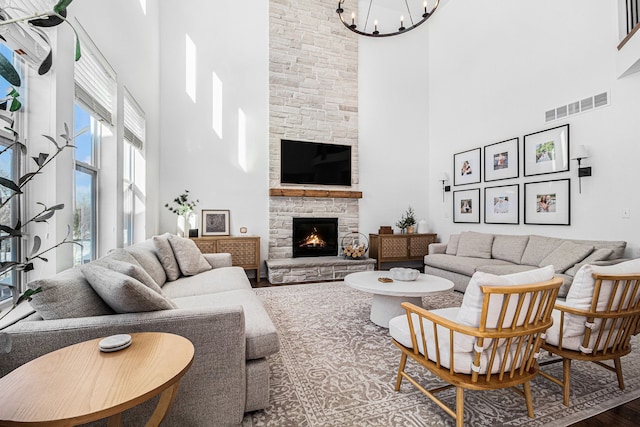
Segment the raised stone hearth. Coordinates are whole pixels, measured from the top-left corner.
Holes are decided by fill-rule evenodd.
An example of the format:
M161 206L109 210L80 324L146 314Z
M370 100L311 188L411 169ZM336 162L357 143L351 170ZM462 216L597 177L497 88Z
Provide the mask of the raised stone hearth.
M343 279L348 274L363 271L373 271L375 266L375 260L369 258L358 260L350 259L334 256L323 257L276 259L266 260L269 282L273 284L320 281L339 280Z

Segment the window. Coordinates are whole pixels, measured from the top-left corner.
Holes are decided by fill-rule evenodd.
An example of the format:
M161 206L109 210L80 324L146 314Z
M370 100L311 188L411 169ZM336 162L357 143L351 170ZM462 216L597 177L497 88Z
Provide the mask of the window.
M146 123L144 113L131 94L125 89L124 102L124 131L123 186L124 190L123 201L124 219L123 223L124 233L124 245L127 246L145 238L145 224L144 219L145 215L145 162L143 153Z
M74 245L74 265L80 265L96 258L97 238L97 199L98 155L102 129L101 123L96 119L82 106L76 103L74 107L74 134L78 135L75 140L75 154L76 158L75 165L73 228L73 239L83 246Z
M19 158L10 146L12 141L8 138L9 134L2 130L0 134L0 164L0 177L7 178L14 181L19 174ZM14 261L20 259L20 241L17 237L0 240L0 261L4 262L9 261ZM0 224L14 227L18 219L18 198L14 197L10 201L0 208ZM16 272L11 272L0 276L0 283L19 286L19 276ZM0 44L0 54L4 56L17 65L17 61L14 60L13 52L4 44ZM4 78L0 77L0 94L5 95L12 87ZM11 297L11 289L5 286L0 286L0 302ZM12 192L3 186L0 186L0 200L5 202ZM3 121L0 130L7 124ZM22 74L19 66L17 66L17 71Z

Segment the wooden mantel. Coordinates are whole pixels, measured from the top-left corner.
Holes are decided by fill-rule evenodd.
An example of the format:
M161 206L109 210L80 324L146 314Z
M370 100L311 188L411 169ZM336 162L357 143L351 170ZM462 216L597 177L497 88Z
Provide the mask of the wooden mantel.
M271 188L269 191L269 195L273 197L303 197L326 198L345 198L362 199L362 191L330 190L299 189Z

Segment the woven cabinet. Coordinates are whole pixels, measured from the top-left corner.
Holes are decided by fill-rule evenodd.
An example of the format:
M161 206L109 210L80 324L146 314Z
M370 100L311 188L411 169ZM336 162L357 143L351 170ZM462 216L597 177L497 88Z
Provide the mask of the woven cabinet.
M230 253L232 257L232 262L233 266L238 266L248 270L256 270L256 280L259 284L260 278L260 236L205 236L207 237L191 238L196 244L202 253Z
M394 262L422 260L424 256L428 254L428 245L437 241L437 234L430 234L369 234L370 245L369 256L377 260L377 269L381 270L381 264L385 262Z

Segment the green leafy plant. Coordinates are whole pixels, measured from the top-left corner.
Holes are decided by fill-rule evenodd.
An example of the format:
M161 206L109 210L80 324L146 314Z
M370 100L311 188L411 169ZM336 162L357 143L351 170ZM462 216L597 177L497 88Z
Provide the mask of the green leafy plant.
M60 137L64 140L61 144L51 136L43 135L54 147L53 154L40 152L37 156L32 156L31 158L35 167L15 180L0 176L0 211L9 207L9 203L15 198L25 194L26 186L35 178L42 173L43 169L65 150L75 148L72 142L74 138L69 132L68 125L64 125L65 132ZM71 227L68 227L68 232L62 241L48 248L43 248L41 239L38 235L34 235L30 250L23 260L11 260L0 262L0 278L13 271L26 272L33 270L35 260L48 262L46 254L65 244L80 244L71 239ZM30 224L45 223L53 217L57 211L64 209L64 204L57 204L50 207L42 203L36 202L40 206L40 210L24 222L21 221L22 215L18 212L15 224L6 223L10 220L10 215L0 217L4 223L0 223L0 242L11 239L18 239L28 236L27 228ZM0 115L0 119L7 121L9 126L4 128L13 134L13 142L0 151L0 156L12 150L16 155L27 156L27 146L19 140L19 135L13 128L13 119L4 115ZM35 293L31 292L20 295L14 284L0 283L0 286L6 286L11 288L14 303L14 307L25 298L29 298Z
M165 206L170 211L178 215L185 215L191 213L195 208L199 202L199 200L189 201L189 190L185 190L185 192L177 197L173 200L173 206L166 202Z
M410 205L407 210L402 216L401 218L395 225L399 228L404 231L407 227L413 226L416 224L415 213L412 207Z

